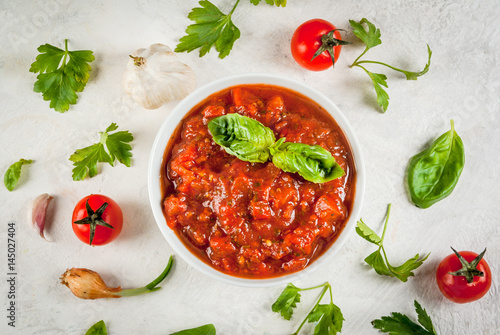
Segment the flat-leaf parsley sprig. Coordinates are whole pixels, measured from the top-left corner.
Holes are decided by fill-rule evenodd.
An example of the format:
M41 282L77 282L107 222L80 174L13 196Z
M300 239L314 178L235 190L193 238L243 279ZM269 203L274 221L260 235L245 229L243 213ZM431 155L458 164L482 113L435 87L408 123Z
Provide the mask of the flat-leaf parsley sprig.
M100 132L100 141L92 145L75 151L69 158L73 163L74 167L72 176L75 181L85 179L86 176L92 177L97 174L97 162L109 163L113 167L116 160L130 168L132 153L130 143L133 139L133 135L128 131L119 131L111 134L109 133L118 129L117 123L112 123L104 132Z
M333 303L332 291L329 282L324 283L324 284L308 288L301 289L290 283L286 287L272 306L272 311L279 313L284 319L289 320L291 319L294 309L300 301L301 297L300 292L319 288L323 288L321 293L313 308L302 322L296 331L291 335L297 335L300 331L306 322L312 323L316 323L314 331L314 335L334 335L341 331L344 319L340 308ZM330 297L330 304L319 304L328 289Z
M78 97L76 93L83 91L90 76L91 66L89 65L95 58L91 50L68 51L68 40L65 38L65 50L60 49L49 44L41 45L37 50L41 53L36 57L36 61L32 63L29 71L35 73L39 73L33 88L35 92L42 93L43 99L50 102L50 108L62 113L68 110L70 104L76 104Z
M240 36L240 30L236 27L232 21L232 15L241 0L237 0L229 13L225 14L216 6L208 0L202 0L198 2L201 7L196 7L188 14L188 18L195 23L188 26L186 30L186 35L179 39L179 43L175 49L175 52L190 52L200 48L199 55L201 57L208 53L214 45L219 54L219 58L223 59L229 54L235 42ZM286 0L264 0L267 4L286 7ZM257 5L262 1L260 0L250 0L252 4Z
M423 70L419 72L414 72L401 69L395 67L379 61L363 60L359 60L368 50L382 43L380 30L372 23L365 18L358 22L351 20L348 20L353 29L353 33L366 45L365 49L362 53L353 63L351 67L357 66L364 70L369 76L372 81L376 92L378 105L382 108L383 112L387 110L389 103L389 96L383 87L388 87L387 82L387 77L385 74L375 73L367 70L363 64L376 64L385 66L395 71L403 73L406 77L407 80L414 80L428 72L430 66L432 53L432 52L428 44L427 46L428 56L428 61ZM362 25L366 25L367 29Z
M365 262L369 265L380 275L384 275L397 278L405 283L409 276L414 276L413 270L417 269L428 257L430 253L424 257L420 257L418 253L415 256L399 266L394 267L389 263L383 243L390 214L391 204L389 204L386 215L382 237L380 237L360 219L361 220L357 222L356 233L367 241L380 247L377 250L365 258Z
M417 301L415 299L414 304L420 325L414 322L406 315L396 312L391 313L391 316L384 316L371 322L374 328L379 330L384 333L388 333L392 335L412 335L416 334L421 335L438 335L433 325L430 317Z

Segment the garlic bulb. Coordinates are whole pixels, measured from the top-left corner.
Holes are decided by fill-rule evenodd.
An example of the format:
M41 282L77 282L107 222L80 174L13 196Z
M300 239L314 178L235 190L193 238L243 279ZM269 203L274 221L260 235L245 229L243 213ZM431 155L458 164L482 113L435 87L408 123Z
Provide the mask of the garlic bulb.
M154 44L146 49L138 49L131 57L128 63L123 78L123 87L128 94L132 96L137 103L148 109L155 109L170 101L181 99L193 91L196 85L196 78L192 69L188 66L179 61L176 55L168 46L161 44Z

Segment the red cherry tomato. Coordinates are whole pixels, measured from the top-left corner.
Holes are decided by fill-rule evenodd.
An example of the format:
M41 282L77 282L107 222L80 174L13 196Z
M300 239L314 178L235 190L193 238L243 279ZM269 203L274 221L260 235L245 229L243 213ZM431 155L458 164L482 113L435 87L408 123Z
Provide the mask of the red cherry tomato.
M455 254L451 254L442 260L437 269L436 274L437 285L445 297L454 302L459 303L465 303L477 300L484 296L490 288L491 284L491 270L485 260L481 258L474 271L473 263L469 270L465 270L465 267L461 263L459 257ZM479 254L469 251L461 251L459 253L467 263L472 263ZM471 272L470 282L462 275L456 275L460 269L464 269L464 273ZM481 272L483 276L478 276Z
M333 65L331 52L335 61L338 59L342 46L349 43L341 40L341 35L334 25L322 19L312 19L301 24L295 31L292 37L291 44L291 51L294 58L297 63L308 70L317 71L321 71L331 67ZM315 57L315 53L322 47L325 50ZM331 31L330 38L326 37Z
M97 194L92 194L82 199L77 203L73 212L72 221L73 230L77 237L84 243L92 245L104 245L114 240L121 232L123 224L123 215L120 207L114 200L106 196ZM92 229L95 232L92 234Z

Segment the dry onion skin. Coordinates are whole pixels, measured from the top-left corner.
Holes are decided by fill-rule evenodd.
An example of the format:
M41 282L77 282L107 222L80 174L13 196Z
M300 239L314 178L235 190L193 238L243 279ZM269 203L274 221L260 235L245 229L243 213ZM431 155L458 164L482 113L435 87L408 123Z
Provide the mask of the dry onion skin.
M192 69L185 64L179 61L177 56L168 46L161 44L154 44L145 49L138 49L135 53L131 55L124 74L122 82L124 90L140 105L147 109L156 109L168 102L176 100L182 99L194 90L196 86L196 78Z

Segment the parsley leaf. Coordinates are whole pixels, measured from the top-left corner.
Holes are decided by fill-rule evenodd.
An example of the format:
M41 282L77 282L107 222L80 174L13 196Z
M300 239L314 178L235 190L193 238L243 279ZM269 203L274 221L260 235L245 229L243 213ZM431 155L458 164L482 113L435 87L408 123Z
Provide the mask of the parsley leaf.
M189 19L196 23L187 27L186 31L187 35L181 38L174 52L190 52L196 49L200 48L199 56L202 57L215 45L215 49L219 52L219 58L225 58L230 52L234 43L240 36L240 31L233 23L231 19L231 15L238 4L239 0L228 15L223 14L217 7L207 0L201 0L199 3L200 7L193 8L188 15Z
M33 161L31 160L21 159L17 162L12 164L7 170L4 175L4 184L6 188L10 191L13 191L18 182L20 178L21 173L21 169L23 165L31 164Z
M387 258L383 243L390 214L391 204L389 204L386 215L382 237L380 237L360 219L357 223L356 230L357 234L369 242L379 246L378 250L377 250L365 258L365 262L377 272L377 274L395 277L404 282L406 282L410 276L414 276L413 270L417 269L428 257L430 253L424 257L420 257L418 253L412 258L411 258L401 265L395 267L390 264Z
M266 3L270 5L275 5L279 7L280 6L285 7L287 3L287 0L265 0ZM252 4L257 5L262 1L260 0L250 0Z
M414 303L418 317L418 321L422 326L419 325L414 322L407 316L403 314L395 312L391 313L391 316L384 316L371 322L374 327L382 332L391 334L392 335L437 335L436 331L433 326L432 321L427 313L415 299Z
M327 282L324 284L312 287L302 289L295 286L291 283L288 284L276 301L272 306L273 311L281 314L281 316L287 320L290 320L293 313L293 310L300 301L301 296L299 292L321 288L323 289L313 308L302 322L298 328L293 334L294 335L298 334L306 322L312 323L317 322L314 332L314 335L334 335L341 331L344 319L342 314L340 308L333 304L331 285ZM330 297L330 304L319 304L327 291L329 291Z
M301 295L300 294L301 289L298 288L291 283L290 282L278 298L276 302L272 306L272 311L275 312L280 313L282 317L286 319L286 320L290 320L293 313L293 309L297 306L295 305L300 302Z
M366 50L364 52L378 45L383 44L380 38L381 34L379 29L375 27L375 25L370 22L364 17L359 23L353 20L348 20L353 29L353 33L360 39L361 39L366 46ZM362 24L366 24L368 28L366 31Z
M341 331L344 319L342 314L340 308L335 305L331 302L330 304L321 304L316 306L309 314L307 317L309 323L318 322L314 330L314 335L334 335Z
M369 242L378 245L380 245L381 239L375 232L364 223L362 219L359 219L361 220L357 222L356 231L358 235L362 237Z
M380 38L381 36L380 30L372 23L365 18L364 18L359 22L349 20L350 24L353 29L353 32L366 46L363 52L356 59L350 67L357 66L363 69L369 76L372 81L376 92L378 105L381 107L383 112L386 112L389 104L389 96L383 88L384 87L388 88L386 75L368 71L362 64L376 64L385 66L395 71L403 73L406 77L407 80L415 80L419 77L427 73L429 69L431 61L432 52L429 46L427 44L428 58L427 63L422 71L418 72L414 72L401 69L395 67L378 61L364 60L359 61L360 58L370 49L382 43ZM366 25L367 29L363 26Z
M60 49L49 44L41 45L37 50L41 53L36 57L36 61L32 63L29 72L38 73L37 80L34 85L34 91L43 94L43 99L50 102L50 108L54 108L57 112L64 112L68 110L70 104L76 104L78 96L75 92L82 92L89 78L91 69L89 63L95 59L92 51L88 50L72 51L68 51L66 38L65 43L65 50Z
M82 180L88 176L91 178L97 174L97 162L109 163L113 167L116 160L130 168L132 154L131 151L131 147L128 143L133 140L133 135L128 131L121 131L110 134L108 133L114 131L119 127L113 122L106 130L105 132L100 132L100 141L90 146L77 150L69 158L73 163L74 167L73 172L73 180Z

